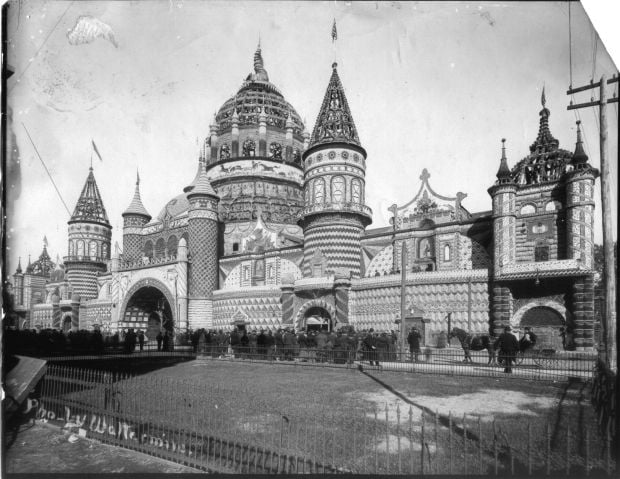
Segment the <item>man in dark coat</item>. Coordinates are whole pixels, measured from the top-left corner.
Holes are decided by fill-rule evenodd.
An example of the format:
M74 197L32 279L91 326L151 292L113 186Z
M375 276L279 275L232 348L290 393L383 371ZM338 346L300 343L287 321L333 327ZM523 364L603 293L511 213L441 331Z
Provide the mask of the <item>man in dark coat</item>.
M263 358L266 356L266 336L263 329L261 329L260 332L257 337L257 351L259 355Z
M144 331L140 330L138 332L137 338L138 336L138 340L140 351L143 351L145 339Z
M232 354L236 357L239 353L240 341L240 336L238 331L236 327L231 331L230 336L230 345L232 350Z
M374 333L374 329L370 327L370 329L363 341L363 346L365 350L366 354L371 366L375 364L379 366L377 351L377 342L376 337Z
M265 338L266 355L269 360L273 360L275 355L274 351L275 345L275 339L273 334L271 330L269 330L268 333Z
M416 327L412 327L407 338L411 354L412 359L414 362L418 362L418 358L421 351L420 346L421 335L419 331Z
M278 329L274 335L276 360L282 359L284 358L283 351L284 348L283 335L282 329Z
M162 344L164 336L163 335L161 330L160 330L156 337L157 345L157 350L160 351L162 350Z
M519 350L519 344L517 338L512 334L510 326L507 326L497 340L494 346L495 350L499 350L498 359L503 360L505 368L504 373L512 373L512 364L514 361Z

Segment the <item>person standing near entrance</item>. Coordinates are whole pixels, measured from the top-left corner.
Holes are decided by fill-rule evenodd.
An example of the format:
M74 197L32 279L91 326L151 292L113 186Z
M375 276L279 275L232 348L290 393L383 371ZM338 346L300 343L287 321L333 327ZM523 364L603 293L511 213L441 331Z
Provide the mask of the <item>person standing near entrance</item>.
M157 350L160 351L162 350L163 335L161 329L156 336L157 346Z
M418 358L421 351L420 346L421 335L419 331L416 327L412 327L407 338L411 355L412 361L414 362L418 362Z
M504 373L512 373L512 364L514 361L519 348L519 344L517 338L512 334L510 326L506 326L503 333L499 337L494 346L495 350L499 350L498 359L503 360L505 368Z
M366 355L369 361L371 366L374 365L379 366L378 356L377 351L377 339L374 333L374 329L370 327L370 329L363 341L363 345L366 352Z
M141 330L139 330L138 333L138 339L139 347L140 351L143 351L145 338L144 332Z

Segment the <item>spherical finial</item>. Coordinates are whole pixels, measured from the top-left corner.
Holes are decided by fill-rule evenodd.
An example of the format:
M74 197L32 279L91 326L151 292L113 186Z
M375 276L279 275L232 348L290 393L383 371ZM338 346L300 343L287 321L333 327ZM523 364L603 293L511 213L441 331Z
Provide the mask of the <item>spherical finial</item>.
M332 68L335 69L337 68L337 62L335 62L332 64Z
M503 138L501 140L503 144L507 141L505 140L507 139Z

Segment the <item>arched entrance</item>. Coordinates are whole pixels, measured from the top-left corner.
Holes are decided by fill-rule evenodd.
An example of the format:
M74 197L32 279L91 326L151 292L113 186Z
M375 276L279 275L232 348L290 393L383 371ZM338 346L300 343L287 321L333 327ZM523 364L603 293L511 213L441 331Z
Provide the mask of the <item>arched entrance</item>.
M72 328L72 320L71 316L68 315L63 318L62 325L62 330L64 333L68 333Z
M158 333L162 329L168 331L172 334L174 330L174 322L171 304L165 294L159 288L152 286L142 286L133 292L127 301L125 309L121 318L119 326L124 329L130 328L143 330L149 340L155 340Z
M324 329L331 330L335 329L337 321L334 306L323 299L316 299L307 302L300 308L296 315L295 328L297 330L301 330L309 328L311 329Z
M319 306L315 306L308 309L305 314L304 317L306 328L307 331L314 330L324 330L331 331L332 327L332 320L331 316L327 310Z
M521 318L520 325L521 330L526 327L530 327L537 336L537 347L546 348L552 348L558 350L563 350L560 328L565 325L565 318L556 310L547 306L535 306L524 312Z

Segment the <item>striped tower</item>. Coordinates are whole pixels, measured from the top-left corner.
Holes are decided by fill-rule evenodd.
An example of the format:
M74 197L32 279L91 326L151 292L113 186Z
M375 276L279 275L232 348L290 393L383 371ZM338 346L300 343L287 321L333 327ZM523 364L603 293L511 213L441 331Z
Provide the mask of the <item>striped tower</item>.
M594 184L599 172L588 163L588 158L583 149L580 127L580 122L577 122L577 139L575 151L571 163L574 169L568 173L566 181L567 258L580 260L585 270L593 271L594 267L593 253L594 197ZM593 331L594 327L594 288L593 273L576 279L572 287L572 310L574 322L574 339L578 350L590 348L594 345Z
M190 262L189 269L189 292L188 315L189 327L198 324L205 324L210 327L212 323L212 291L217 289L218 273L218 209L219 197L208 180L204 163L200 162L200 172L194 187L186 196L190 204L188 215L188 228L189 236L188 246Z
M488 189L493 201L494 253L494 276L500 275L503 267L514 264L515 260L516 238L516 223L515 202L517 185L512 179L505 152L505 139L502 139L502 155L495 185ZM510 288L498 282L493 282L492 309L492 330L494 335L502 334L504 326L510 326L511 302L511 295Z
M110 258L110 248L112 228L109 222L91 167L86 181L71 218L68 222L68 255L64 259L67 280L72 284L74 294L79 295L82 300L87 299L98 298L98 285L97 278L98 274L106 270L106 263Z
M347 274L362 275L361 235L366 226L370 224L372 212L364 203L366 150L361 146L337 70L337 64L333 63L331 78L314 129L308 149L304 153L304 185L305 203L299 223L304 232L304 259L303 276L325 276L337 272Z
M151 216L143 205L141 200L139 187L140 181L138 172L134 196L128 208L122 213L123 221L123 259L126 261L132 261L140 259L142 255L142 247L141 238L142 228L150 221Z

